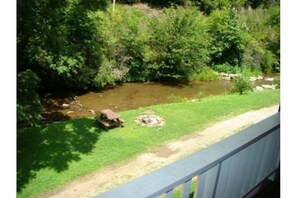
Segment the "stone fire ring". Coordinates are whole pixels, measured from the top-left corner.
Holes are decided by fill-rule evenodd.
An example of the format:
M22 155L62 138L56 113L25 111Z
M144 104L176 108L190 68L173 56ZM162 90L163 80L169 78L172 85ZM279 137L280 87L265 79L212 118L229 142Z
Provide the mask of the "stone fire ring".
M140 115L142 116L138 116L135 121L137 124L141 124L142 126L153 127L159 126L163 126L165 123L164 119L158 116L154 115Z

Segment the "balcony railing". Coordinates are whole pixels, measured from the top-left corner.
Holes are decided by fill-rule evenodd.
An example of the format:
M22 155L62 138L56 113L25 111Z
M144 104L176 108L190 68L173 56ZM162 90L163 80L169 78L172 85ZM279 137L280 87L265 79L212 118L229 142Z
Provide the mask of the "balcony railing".
M174 189L178 186L182 185L181 194L182 197L189 197L192 182L194 177L198 176L198 182L195 181L194 197L205 198L217 197L218 198L233 198L243 197L263 181L274 174L279 170L280 160L280 113L276 113L270 117L234 135L193 154L151 173L127 183L119 187L101 194L96 198L131 198L156 197L164 195L169 198L173 196Z

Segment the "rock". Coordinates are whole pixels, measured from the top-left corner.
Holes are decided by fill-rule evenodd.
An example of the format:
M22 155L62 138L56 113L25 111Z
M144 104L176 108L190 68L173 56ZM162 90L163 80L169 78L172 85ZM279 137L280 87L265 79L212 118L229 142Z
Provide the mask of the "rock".
M227 80L231 81L231 77L227 76L229 77L221 77L222 80Z
M63 108L68 108L69 106L70 105L65 103L63 104L62 105Z
M229 77L234 78L234 77L238 77L240 75L238 74L229 74Z
M68 114L74 113L74 111L67 111L67 115Z
M93 110L87 110L90 112L94 115L96 115L95 111Z
M256 86L255 91L263 91L264 89L264 88L260 86Z
M158 116L154 115L141 115L143 116L138 116L135 121L137 122L135 123L141 124L141 125L149 127L160 126L164 125L165 123L164 119Z
M257 77L253 77L255 76L251 77L250 76L250 81L254 82L255 81L257 80Z
M277 87L274 85L260 85L265 89L275 89Z
M270 78L268 77L263 79L266 81L271 81L269 82L274 81L274 78L272 77Z
M263 76L259 76L258 75L257 80L263 80Z
M222 72L221 72L218 74L222 77L229 77L229 74Z

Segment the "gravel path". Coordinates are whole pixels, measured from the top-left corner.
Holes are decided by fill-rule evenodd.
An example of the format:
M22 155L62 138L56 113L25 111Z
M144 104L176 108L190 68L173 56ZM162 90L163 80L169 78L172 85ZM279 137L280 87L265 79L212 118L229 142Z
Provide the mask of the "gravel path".
M218 122L202 131L198 131L189 135L185 136L180 139L172 141L159 148L153 150L149 152L141 154L133 158L121 163L104 169L73 181L41 197L61 198L68 197L76 198L77 197L82 198L91 197L134 179L169 164L194 152L204 148L229 136L245 128L270 116L278 111L278 105L267 108L264 108L256 111L252 111L230 118L230 119Z

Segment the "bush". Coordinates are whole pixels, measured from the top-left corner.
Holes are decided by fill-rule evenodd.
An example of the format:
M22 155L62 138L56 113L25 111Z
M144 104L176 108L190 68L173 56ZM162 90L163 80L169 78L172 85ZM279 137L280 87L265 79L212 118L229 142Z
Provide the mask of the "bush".
M194 78L198 80L204 81L208 81L217 80L220 78L218 73L214 71L208 67L203 67L200 71Z
M110 62L105 58L95 78L93 82L93 86L101 88L103 88L108 85L114 85L116 80L117 80L116 76L114 73L115 68L116 70L115 64L112 62ZM118 78L120 78L119 76Z
M274 84L278 85L275 87L280 88L280 84L281 80L280 82L280 76L276 76L274 79Z
M186 9L181 7L164 9L164 14L153 18L150 23L151 36L149 42L152 52L148 62L153 78L160 80L188 80L192 74L197 72L200 67L205 66L209 59L209 53L208 49L209 45L209 37L207 34L205 20L201 13L193 9Z
M266 73L270 73L273 69L274 68L279 65L278 61L276 57L271 51L267 50L266 49L264 56L263 64L261 66L263 72Z
M241 76L242 77L237 77L234 79L233 86L231 92L234 93L239 93L241 95L245 92L249 91L253 91L253 87L252 83L247 77Z
M232 74L240 73L241 71L240 67L234 66L232 66L228 64L218 64L220 65L216 65L211 67L214 71L227 73L229 74L233 73Z
M241 73L242 75L247 77L256 76L262 75L262 73L260 69L254 69L250 67L246 66L242 66L241 71Z
M167 99L169 103L173 103L184 102L188 101L188 98L179 96L176 96L172 94L170 95L169 95Z

